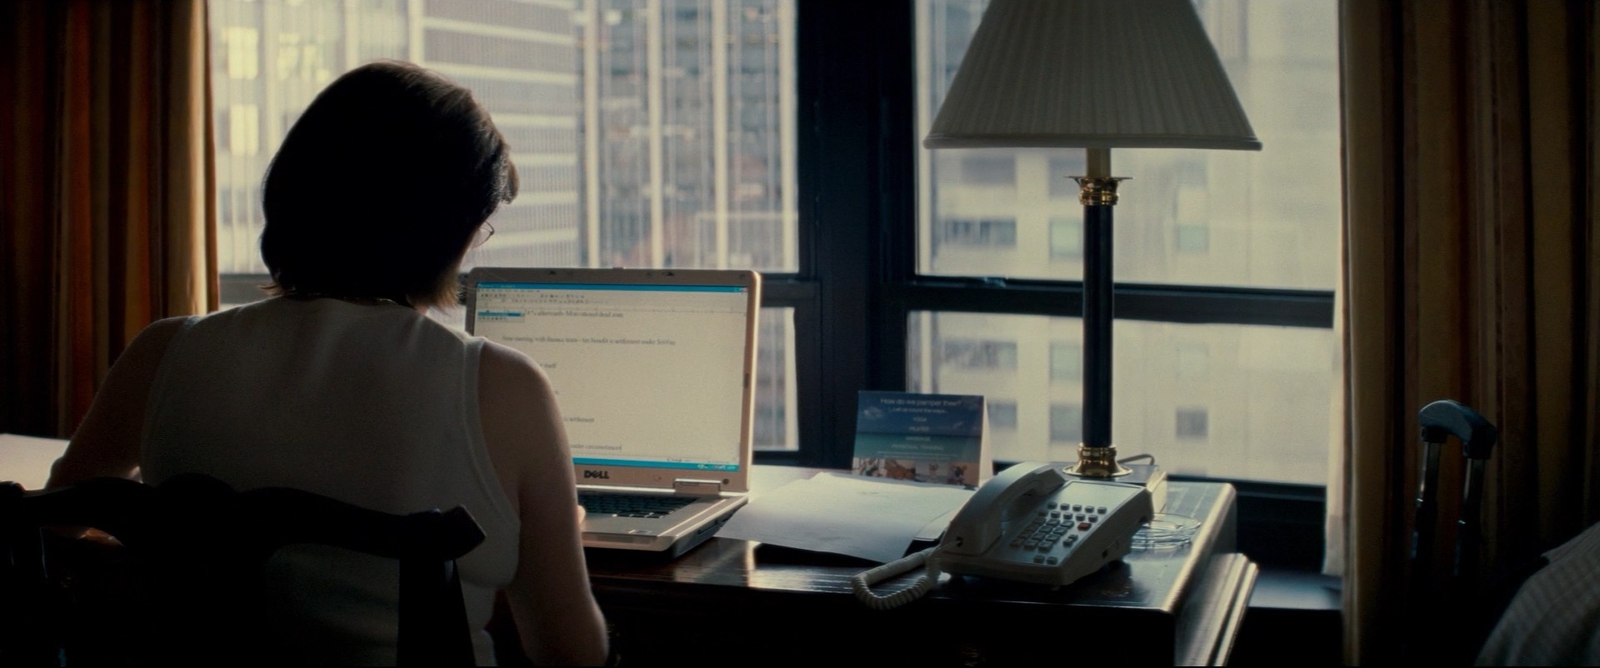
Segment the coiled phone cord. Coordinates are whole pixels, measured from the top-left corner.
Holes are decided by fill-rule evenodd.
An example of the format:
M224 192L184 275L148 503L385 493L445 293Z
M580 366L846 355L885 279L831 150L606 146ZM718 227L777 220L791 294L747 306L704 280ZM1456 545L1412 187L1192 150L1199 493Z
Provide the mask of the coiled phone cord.
M903 605L926 595L938 582L941 572L934 557L939 548L931 547L886 564L871 569L858 574L851 579L852 589L859 600L873 610L887 610ZM909 587L888 595L880 595L872 591L871 585L926 565L926 573Z

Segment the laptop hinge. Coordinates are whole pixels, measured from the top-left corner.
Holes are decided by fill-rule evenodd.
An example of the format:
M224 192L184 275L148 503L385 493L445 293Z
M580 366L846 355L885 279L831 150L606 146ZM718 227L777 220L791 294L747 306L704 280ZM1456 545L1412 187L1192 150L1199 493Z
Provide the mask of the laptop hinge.
M707 480L680 478L674 480L673 487L675 493L697 495L711 495L720 493L722 489L722 484L720 480Z

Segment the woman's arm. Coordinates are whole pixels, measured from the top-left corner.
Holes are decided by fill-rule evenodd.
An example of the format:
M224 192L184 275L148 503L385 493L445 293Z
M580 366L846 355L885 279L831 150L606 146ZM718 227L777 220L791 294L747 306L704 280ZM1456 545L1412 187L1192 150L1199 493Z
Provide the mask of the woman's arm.
M606 660L608 653L605 623L591 592L580 537L581 508L577 505L575 484L564 428L551 386L543 372L527 356L507 347L486 341L480 358L479 391L480 418L489 453L506 493L522 518L518 568L506 594L523 647L537 664L598 665Z
M56 487L102 476L135 477L139 463L143 426L151 385L172 338L182 329L186 317L159 320L142 331L116 360L96 395L89 411L73 436L63 456L55 462L46 487Z

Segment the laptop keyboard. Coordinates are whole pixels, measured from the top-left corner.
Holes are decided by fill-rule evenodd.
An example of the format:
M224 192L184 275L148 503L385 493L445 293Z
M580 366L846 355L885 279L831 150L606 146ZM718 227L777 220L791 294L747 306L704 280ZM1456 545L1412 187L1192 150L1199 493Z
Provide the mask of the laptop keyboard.
M589 494L579 493L579 504L591 515L614 515L624 517L647 518L660 518L677 509L692 503L695 499L691 497L648 495L603 494Z

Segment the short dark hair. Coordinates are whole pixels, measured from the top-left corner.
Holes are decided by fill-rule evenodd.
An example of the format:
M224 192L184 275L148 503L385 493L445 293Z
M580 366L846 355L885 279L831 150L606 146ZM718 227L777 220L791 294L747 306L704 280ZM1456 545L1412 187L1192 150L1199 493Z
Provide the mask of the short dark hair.
M260 250L273 282L267 288L276 294L390 299L406 305L446 306L457 303L459 262L478 229L502 202L510 202L517 193L518 181L507 143L468 90L418 66L404 62L380 61L356 68L335 80L313 100L285 137L263 180L262 203L266 224L260 238Z

